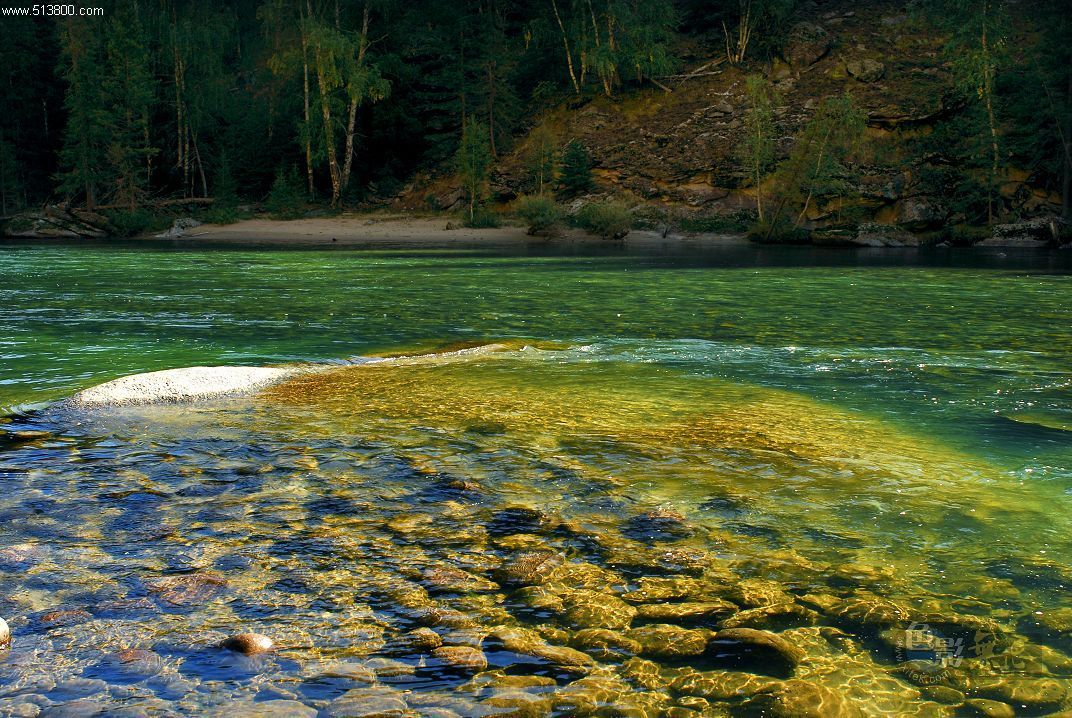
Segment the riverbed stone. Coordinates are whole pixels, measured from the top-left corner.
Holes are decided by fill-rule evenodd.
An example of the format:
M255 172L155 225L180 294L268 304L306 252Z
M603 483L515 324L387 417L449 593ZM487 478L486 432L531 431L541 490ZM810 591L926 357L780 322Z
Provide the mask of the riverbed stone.
M731 588L728 598L737 604L745 608L755 608L793 602L793 597L785 591L780 583L763 579L744 579Z
M973 698L964 702L964 709L969 716L978 716L982 718L1015 718L1016 712L1013 707L1005 703L997 701L985 699Z
M620 596L625 600L635 603L655 603L687 599L696 600L707 596L708 585L700 579L688 577L657 577L648 576L638 579L633 589Z
M598 628L591 628L578 631L570 639L570 645L574 648L581 650L601 660L614 660L624 657L635 656L641 652L641 647L639 643L630 639L616 631Z
M487 526L487 534L495 538L516 534L539 534L549 532L559 525L560 521L555 517L540 509L524 506L513 506L501 509L493 515Z
M684 694L722 701L741 699L769 689L779 682L775 679L746 672L730 671L698 671L691 669L683 669L670 685L672 690Z
M384 686L371 686L352 689L330 703L322 712L325 718L408 718L412 715L406 702L400 693Z
M252 655L264 653L274 650L275 646L271 638L265 635L257 633L241 633L228 637L221 642L221 647L244 655Z
M874 596L867 596L848 599L838 604L829 610L827 614L837 622L851 628L865 628L876 629L907 623L911 617L911 613L906 607L892 601Z
M466 672L476 673L489 667L487 657L481 649L470 646L442 646L431 651L431 655L447 667Z
M200 605L215 599L227 588L228 582L224 577L213 572L200 571L192 573L161 577L147 582L147 590L164 603L176 607L188 607Z
M565 612L563 616L566 623L576 629L593 628L620 629L628 627L637 613L637 608L612 595L593 591L576 591L564 597Z
M707 647L708 636L705 632L669 624L652 624L627 630L624 635L641 646L641 656L658 659L679 659L703 654Z
M563 563L564 559L560 554L552 552L536 551L534 552L522 552L514 555L495 571L494 578L499 582L505 585L512 586L538 585L546 581L557 567Z
M750 710L767 718L862 718L863 714L859 708L839 692L814 682L798 679L792 679L787 681L777 683L764 689L748 701L747 705Z
M393 651L404 653L417 653L428 652L443 645L443 641L440 635L428 627L421 627L397 636L392 640L390 646Z
M109 674L118 674L126 679L135 681L159 674L164 669L164 660L160 655L151 650L135 648L128 648L106 655L97 666Z
M306 705L297 700L281 699L276 699L246 704L229 704L226 711L227 715L237 718L316 718L319 712L314 708Z
M766 630L777 631L803 626L815 625L819 619L819 613L795 603L781 603L742 611L724 620L718 625L722 628L754 628Z
M662 690L668 687L671 682L664 674L659 664L635 655L621 664L621 674L634 683L648 690Z
M804 651L777 634L767 631L749 628L730 628L717 631L711 639L710 650L718 656L725 656L737 654L757 659L768 665L774 670L788 674L805 658Z
M538 658L566 670L585 670L594 665L595 661L589 655L572 648L547 644L540 635L526 628L501 626L492 630L488 638L488 643L493 646L497 645L508 651Z
M708 601L694 602L645 604L638 607L636 615L638 620L659 623L670 623L688 625L699 624L706 625L716 623L720 619L734 613L737 609L736 605L727 601L714 599Z
M1062 706L1068 696L1066 682L1052 678L1042 678L1014 675L1004 675L989 681L978 681L974 684L972 692L976 696L1023 707L1035 713L1056 710Z
M507 690L495 694L483 700L482 704L494 709L493 716L507 718L542 718L551 714L552 708L552 696L520 690Z
M658 508L630 518L623 527L622 533L629 538L644 543L677 541L687 538L693 534L696 529L688 524L684 516L675 510L667 508Z

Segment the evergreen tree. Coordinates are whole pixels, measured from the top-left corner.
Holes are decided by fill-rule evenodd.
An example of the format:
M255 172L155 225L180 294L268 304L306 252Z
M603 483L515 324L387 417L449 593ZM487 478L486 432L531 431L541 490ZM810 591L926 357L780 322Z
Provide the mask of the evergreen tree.
M456 169L462 181L468 207L469 222L474 219L476 208L486 197L488 179L492 162L492 158L487 127L474 117L470 117L463 128L462 139L456 155Z
M150 142L149 116L155 90L155 81L151 71L147 41L136 4L119 3L105 27L104 72L101 82L104 124L107 134L106 152L109 177L115 203L134 209L144 199L152 172L152 159L155 153Z
M98 34L88 20L81 18L72 18L64 23L61 33L63 57L61 72L68 85L64 103L68 116L60 158L63 171L60 175L60 191L72 195L81 192L86 207L91 210L97 205L100 186L104 178L107 163L105 151L108 134L106 99L101 87L101 71L103 63L103 51Z
M585 193L591 191L594 186L591 168L591 162L586 149L578 140L574 139L567 144L563 153L559 180L564 194L571 196Z

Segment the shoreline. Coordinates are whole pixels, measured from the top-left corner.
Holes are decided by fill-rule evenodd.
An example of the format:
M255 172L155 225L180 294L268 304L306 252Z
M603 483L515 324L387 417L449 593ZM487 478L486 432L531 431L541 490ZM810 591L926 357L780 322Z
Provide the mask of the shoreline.
M634 229L623 240L606 240L575 228L565 228L555 237L531 236L523 226L508 224L495 228L471 228L462 226L459 218L452 215L427 215L344 213L336 216L278 220L263 218L243 219L231 224L201 224L173 237L160 233L128 237L82 237L71 234L51 236L0 235L0 245L36 245L137 246L191 249L204 248L349 249L392 250L417 249L538 249L542 247L563 247L658 250L783 247L802 247L826 250L920 250L943 249L952 251L983 250L987 252L1021 251L1050 253L1070 246L1043 246L1037 243L979 243L969 246L932 245L928 244L878 245L850 242L817 242L794 244L770 244L753 242L743 233L689 233Z

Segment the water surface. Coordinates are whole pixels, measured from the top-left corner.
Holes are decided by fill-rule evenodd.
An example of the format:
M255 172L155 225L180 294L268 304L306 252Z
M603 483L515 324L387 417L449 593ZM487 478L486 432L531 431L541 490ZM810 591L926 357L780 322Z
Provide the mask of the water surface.
M769 248L627 252L611 250L212 251L0 246L0 405L14 412L0 456L0 614L12 624L15 646L0 658L0 712L26 704L173 713L238 709L336 715L445 715L768 715L800 697L824 701L823 713L953 715L968 700L999 700L1023 715L1043 715L1066 705L1072 672L1070 507L1072 484L1072 258L1064 254L863 251ZM38 411L54 398L126 373L200 364L266 364L294 360L336 365L247 399L86 415ZM734 626L770 630L803 652L799 660L714 635ZM216 647L221 637L244 629L267 633L281 648L251 660ZM905 642L922 625L932 646ZM354 365L356 356L410 356Z

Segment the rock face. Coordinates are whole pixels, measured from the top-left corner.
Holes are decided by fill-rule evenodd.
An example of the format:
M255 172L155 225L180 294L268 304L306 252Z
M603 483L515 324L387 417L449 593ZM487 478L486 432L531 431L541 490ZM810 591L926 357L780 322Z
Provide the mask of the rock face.
M42 210L24 213L10 220L0 228L0 236L31 238L100 238L109 235L109 225L106 218L94 212L69 208L57 205L49 205Z
M920 238L905 229L896 226L871 223L864 223L859 226L853 243L863 246L878 247L896 247L919 246Z
M792 67L799 70L806 68L818 61L829 51L831 43L830 36L824 28L812 23L802 22L797 24L790 30L783 53L785 58Z
M902 200L897 206L897 224L901 227L911 230L924 230L941 225L947 218L948 212L936 202L924 197L912 197Z
M255 367L223 366L219 367L191 367L138 374L120 378L82 391L62 402L63 408L86 408L108 406L125 406L183 402L237 395L263 388L294 375L304 370L297 367Z
M872 59L867 58L856 60L850 60L846 62L846 69L849 75L861 82L868 83L876 82L884 76L886 68L884 64Z
M1069 229L1067 223L1056 217L1042 217L1027 221L993 226L993 236L980 242L978 246L1025 247L1044 247L1057 244L1063 235L1066 235Z

